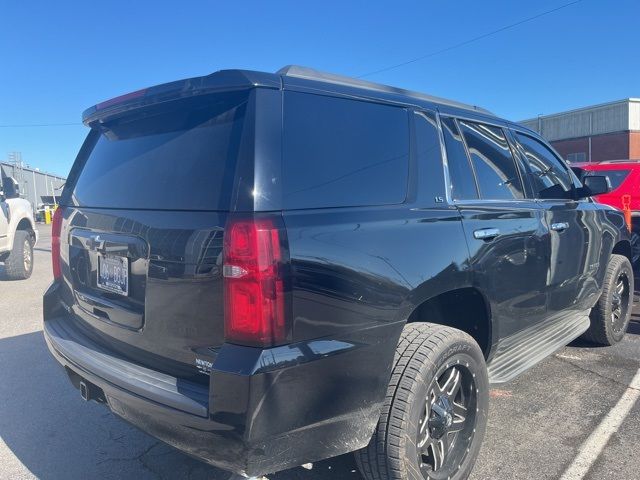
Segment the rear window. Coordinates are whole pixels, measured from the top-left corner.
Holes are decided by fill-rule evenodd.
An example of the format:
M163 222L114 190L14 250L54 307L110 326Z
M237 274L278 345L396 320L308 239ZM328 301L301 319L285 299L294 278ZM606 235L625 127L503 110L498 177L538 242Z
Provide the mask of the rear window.
M248 92L237 92L208 98L194 97L166 105L151 107L124 118L110 122L94 133L95 143L77 179L73 193L75 203L81 206L105 208L191 210L228 210L234 182L236 165L244 129L245 111L249 96Z
M283 186L283 201L285 209L360 206L402 203L406 198L409 163L409 118L406 109L397 107L366 102L292 92L286 92L284 104Z
M613 191L618 188L630 173L630 170L619 170L596 170L591 172L587 172L587 174L602 176L606 176L609 178L611 185Z

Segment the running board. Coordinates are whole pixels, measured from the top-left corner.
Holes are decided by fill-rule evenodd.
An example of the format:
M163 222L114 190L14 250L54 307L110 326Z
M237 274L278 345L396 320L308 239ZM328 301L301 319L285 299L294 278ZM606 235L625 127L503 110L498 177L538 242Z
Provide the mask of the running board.
M487 366L490 383L495 384L508 382L558 350L565 346L585 332L590 326L588 311L579 313L573 312L569 315L565 315L551 319L510 336L498 344L496 352L494 356Z

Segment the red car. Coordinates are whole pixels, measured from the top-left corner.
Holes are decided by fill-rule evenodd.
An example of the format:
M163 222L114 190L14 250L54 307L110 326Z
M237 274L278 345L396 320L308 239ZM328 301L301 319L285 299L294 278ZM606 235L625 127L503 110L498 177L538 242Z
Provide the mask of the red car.
M633 264L638 265L640 258L640 160L617 160L594 163L572 163L571 167L580 179L587 172L598 172L598 174L608 176L611 184L611 192L594 197L597 201L623 210L626 202L631 210L632 229Z

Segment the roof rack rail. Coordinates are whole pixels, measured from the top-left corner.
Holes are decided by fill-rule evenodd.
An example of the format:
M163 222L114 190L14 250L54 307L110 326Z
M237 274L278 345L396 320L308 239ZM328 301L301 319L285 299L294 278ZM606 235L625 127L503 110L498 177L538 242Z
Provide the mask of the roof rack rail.
M279 75L321 81L334 84L359 88L363 89L412 97L430 102L483 113L494 117L493 113L481 107L425 94L377 83L346 76L320 71L312 68L296 65L288 65L275 72Z

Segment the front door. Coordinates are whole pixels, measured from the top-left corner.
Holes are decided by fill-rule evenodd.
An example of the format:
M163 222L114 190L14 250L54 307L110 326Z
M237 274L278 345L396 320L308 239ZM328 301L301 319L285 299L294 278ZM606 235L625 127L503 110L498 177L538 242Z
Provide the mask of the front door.
M529 169L528 177L538 201L544 212L544 220L549 232L549 247L550 251L547 284L547 308L550 317L584 316L596 301L600 290L602 281L600 272L604 271L599 264L601 245L601 237L598 233L598 208L589 200L576 200L575 189L575 181L571 172L549 147L533 136L520 132L515 132L515 137Z

